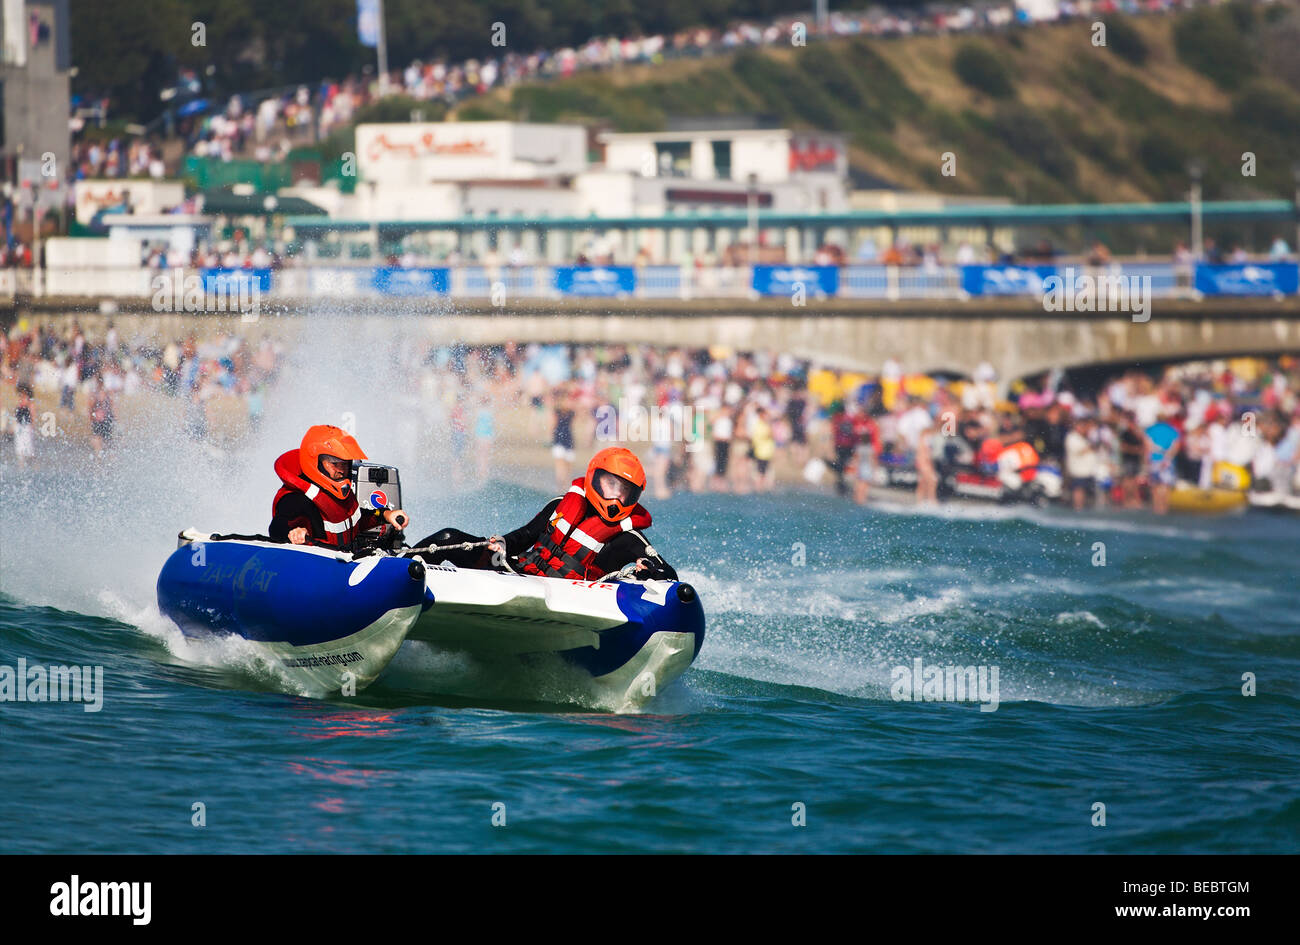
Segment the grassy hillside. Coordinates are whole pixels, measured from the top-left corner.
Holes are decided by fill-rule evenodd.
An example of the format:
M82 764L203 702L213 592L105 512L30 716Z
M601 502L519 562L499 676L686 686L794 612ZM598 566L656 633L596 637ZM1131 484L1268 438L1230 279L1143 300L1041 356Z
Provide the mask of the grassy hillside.
M1183 199L1189 159L1204 161L1207 198L1293 195L1292 163L1300 159L1300 15L1294 5L1263 8L1234 5L1173 16L1107 19L1107 45L1094 47L1092 24L1084 22L1016 30L1001 35L921 37L898 40L846 38L799 48L741 52L731 57L638 68L514 88L468 102L448 117L575 121L627 131L662 129L669 115L772 113L790 127L842 131L849 137L853 167L904 187L963 194L998 194L1029 202ZM941 155L950 150L958 158L955 178L941 175ZM1242 153L1256 157L1256 177L1242 176Z

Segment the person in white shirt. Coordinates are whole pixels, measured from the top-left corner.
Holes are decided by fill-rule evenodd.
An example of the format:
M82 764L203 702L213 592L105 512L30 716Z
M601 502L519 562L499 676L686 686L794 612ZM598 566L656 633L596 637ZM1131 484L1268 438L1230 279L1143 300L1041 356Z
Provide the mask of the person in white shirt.
M930 413L920 401L913 399L910 406L899 418L897 428L900 437L913 455L917 475L916 498L919 503L937 503L937 478L928 434L933 425Z
M1205 448L1202 458L1198 484L1201 489L1210 489L1213 485L1213 471L1216 464L1227 459L1228 451L1228 429L1224 421L1230 416L1230 408L1223 405L1215 404L1206 409L1204 426Z
M1095 425L1092 417L1079 417L1065 440L1065 469L1068 485L1071 491L1073 507L1077 511L1081 510L1094 498L1098 469L1098 455L1092 440Z

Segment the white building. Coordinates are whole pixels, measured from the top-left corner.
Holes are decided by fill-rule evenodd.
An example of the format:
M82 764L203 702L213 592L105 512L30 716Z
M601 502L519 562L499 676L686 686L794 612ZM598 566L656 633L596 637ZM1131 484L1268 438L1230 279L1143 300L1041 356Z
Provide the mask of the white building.
M352 198L295 191L339 216L367 220L434 220L464 217L560 216L653 217L676 212L718 213L744 211L752 199L760 210L780 212L836 211L848 207L847 154L842 136L775 129L708 130L599 136L605 151L604 165L587 162L587 131L579 125L547 125L505 122L363 124L356 129L358 186Z
M636 177L636 186L621 188L646 216L678 211L721 212L746 208L753 187L760 209L778 212L811 212L844 210L848 205L847 152L843 136L837 134L800 132L784 129L752 129L718 130L702 129L647 133L606 133L598 138L605 148L604 171ZM618 187L603 196L606 201L622 202Z
M843 136L776 129L701 129L637 134L605 133L598 138L604 150L604 163L589 163L585 127L504 122L361 124L356 133L358 185L350 196L330 187L296 187L289 191L326 209L333 218L342 220L426 223L470 219L501 220L500 232L479 232L467 239L430 227L424 246L436 254L454 247L477 254L518 250L529 258L562 261L587 244L616 244L615 255L625 260L643 251L659 261L681 261L753 239L747 227L725 226L669 233L652 226L605 235L601 219L653 218L684 214L716 215L835 212L849 209L847 150ZM591 219L593 226L584 236L557 232L554 239L510 225L511 220L547 218ZM789 234L772 232L766 240L786 241Z
M598 137L605 147L605 166L610 169L630 171L644 177L675 177L703 181L724 181L747 182L752 174L759 183L770 184L788 182L805 175L822 175L844 179L847 175L847 154L843 136L831 133L798 132L787 129L740 129L723 131L702 129L644 133L605 133Z

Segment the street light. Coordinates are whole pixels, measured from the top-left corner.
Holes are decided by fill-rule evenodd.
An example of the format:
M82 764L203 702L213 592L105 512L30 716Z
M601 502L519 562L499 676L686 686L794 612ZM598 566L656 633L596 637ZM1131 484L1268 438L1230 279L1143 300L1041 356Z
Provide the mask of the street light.
M1296 188L1295 195L1296 229L1296 241L1294 248L1296 255L1300 258L1300 160L1292 164L1292 170Z
M1204 163L1197 158L1188 163L1187 168L1191 181L1190 203L1191 207L1191 234L1193 258L1200 262L1203 248L1202 241L1202 178L1204 171Z
M758 227L757 183L758 178L756 173L750 172L747 176L747 202L750 251L750 261L752 265L757 259Z

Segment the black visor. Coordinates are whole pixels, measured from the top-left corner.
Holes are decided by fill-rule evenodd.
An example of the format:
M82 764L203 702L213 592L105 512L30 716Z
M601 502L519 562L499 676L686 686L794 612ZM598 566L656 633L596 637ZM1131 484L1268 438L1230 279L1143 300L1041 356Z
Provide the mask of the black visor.
M642 489L630 481L605 470L599 470L594 474L593 485L596 493L603 498L619 502L625 506L635 505L641 495Z
M351 470L351 463L347 460L328 454L322 454L319 459L318 464L319 471L328 478L338 482L349 478ZM342 475L337 477L333 475L329 467L332 464L341 464L342 471Z

